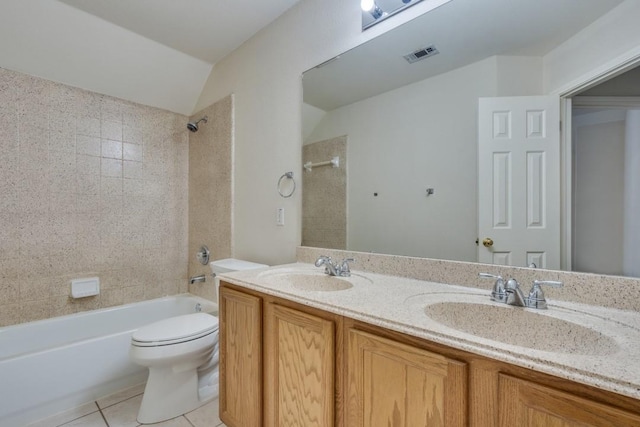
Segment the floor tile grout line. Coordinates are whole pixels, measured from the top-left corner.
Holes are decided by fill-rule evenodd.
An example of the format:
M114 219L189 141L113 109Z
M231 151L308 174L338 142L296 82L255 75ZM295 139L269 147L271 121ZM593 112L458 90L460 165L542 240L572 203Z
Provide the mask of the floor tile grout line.
M141 392L136 394L128 397L106 406L103 409L98 403L98 401L95 401L96 404L100 410L109 408L113 406L128 400L139 396L143 394L145 392L143 391ZM110 396L105 396L108 397Z
M105 423L106 427L110 427L109 423L106 418L103 412L102 413L102 409L99 409L100 414L102 418ZM96 404L99 408L99 406L96 400Z
M96 404L102 412L103 409L107 409L124 402L137 397L143 394L144 393L140 393L135 395L134 395L124 399L120 400L119 401L106 406L104 408L99 405L96 400Z
M64 425L68 424L86 416L93 414L96 412L100 411L99 405L98 405L96 401L93 401L94 405L96 406L96 410L90 412L86 414L65 421L60 424L56 424L56 427L64 427ZM51 415L51 417L54 417L59 414L53 414L55 415ZM38 422L42 421L46 419L48 418L46 418L44 419L36 421Z

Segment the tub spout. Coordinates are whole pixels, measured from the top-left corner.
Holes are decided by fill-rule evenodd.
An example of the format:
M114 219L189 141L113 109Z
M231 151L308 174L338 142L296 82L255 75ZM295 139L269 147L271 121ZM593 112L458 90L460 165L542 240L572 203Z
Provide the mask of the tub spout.
M189 283L192 284L200 282L205 282L206 280L206 276L204 275L200 275L198 276L194 276L189 279Z

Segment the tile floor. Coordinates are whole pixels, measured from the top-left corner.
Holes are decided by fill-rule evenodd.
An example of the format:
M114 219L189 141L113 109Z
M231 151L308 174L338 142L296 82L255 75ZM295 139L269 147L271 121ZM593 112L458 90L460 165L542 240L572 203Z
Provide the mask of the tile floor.
M141 401L144 388L143 384L116 393L93 402L56 415L29 425L29 427L136 427L141 425L135 420ZM161 427L226 427L219 418L219 409L218 400L216 399L211 402L185 415L163 422L151 425Z

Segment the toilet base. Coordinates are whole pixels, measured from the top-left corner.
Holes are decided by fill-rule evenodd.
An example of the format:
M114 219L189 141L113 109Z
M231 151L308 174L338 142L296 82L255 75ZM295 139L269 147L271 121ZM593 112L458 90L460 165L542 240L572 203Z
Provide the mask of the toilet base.
M198 374L195 368L176 373L172 368L150 367L148 380L144 392L141 406L139 410L137 420L142 424L149 424L156 423L180 416L195 409L212 400L215 396L209 395L204 400L200 400L198 389Z

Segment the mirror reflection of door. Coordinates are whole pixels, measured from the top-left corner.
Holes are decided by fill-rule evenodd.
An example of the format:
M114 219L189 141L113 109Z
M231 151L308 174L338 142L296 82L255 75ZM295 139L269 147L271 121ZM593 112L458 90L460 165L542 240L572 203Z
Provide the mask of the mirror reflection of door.
M479 233L478 262L525 267L533 264L540 268L560 269L560 157L559 98L555 96L529 96L521 97L479 98L478 176L478 227Z

